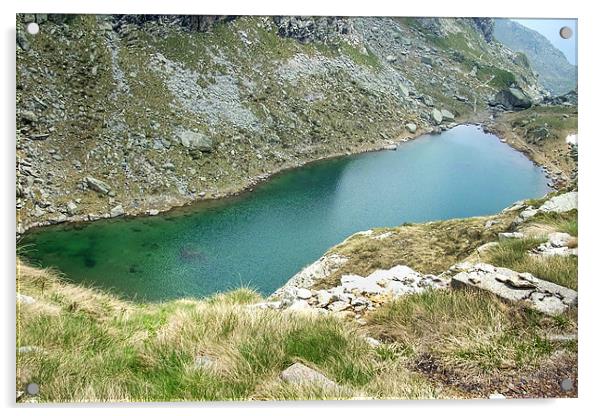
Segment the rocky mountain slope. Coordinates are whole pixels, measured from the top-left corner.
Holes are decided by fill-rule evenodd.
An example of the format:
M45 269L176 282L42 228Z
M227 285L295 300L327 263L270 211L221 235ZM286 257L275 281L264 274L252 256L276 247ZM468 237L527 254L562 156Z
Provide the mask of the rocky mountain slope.
M514 51L525 54L530 64L539 75L541 84L554 95L561 95L577 88L577 67L569 63L563 53L552 45L550 41L537 32L509 19L495 19L493 34L494 38Z
M88 220L125 214L153 213L199 199L220 197L243 189L277 171L321 158L375 149L425 132L449 127L458 121L484 119L488 105L498 92L511 86L530 100L539 100L544 92L524 58L493 40L491 19L468 19L161 16L107 16L19 15L17 38L17 196L18 232L35 225L72 220ZM42 30L35 36L25 32L22 25L35 19Z

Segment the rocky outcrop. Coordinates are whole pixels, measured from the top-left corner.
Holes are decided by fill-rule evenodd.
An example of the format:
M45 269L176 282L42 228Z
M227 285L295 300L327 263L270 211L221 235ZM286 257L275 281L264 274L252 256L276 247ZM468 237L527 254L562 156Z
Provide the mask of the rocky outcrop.
M536 278L529 273L519 273L512 270L483 263L459 263L449 270L456 273L451 280L452 289L471 288L486 291L492 293L505 300L515 302L521 301L530 307L540 312L550 315L559 315L571 307L577 306L577 292L550 282Z
M341 17L322 17L300 16L274 16L273 19L277 27L279 36L294 38L302 43L306 43L318 41L322 42L335 39L340 35L348 34L350 30L350 25L348 19Z
M287 293L291 290L295 291L300 288L310 288L316 283L334 273L348 261L348 259L337 254L327 254L303 269L286 282L287 283L276 291L270 296L270 299L276 299L281 298L283 294Z
M548 235L548 241L541 244L533 250L532 255L547 257L554 256L578 256L578 250L576 247L577 239L566 233L556 232Z
M578 106L578 93L576 89L568 92L564 94L560 95L546 97L542 100L542 104L549 105L555 105Z
M359 318L363 312L372 310L381 303L398 297L422 292L428 289L440 289L449 287L449 279L443 276L427 275L421 274L406 266L399 265L387 270L377 270L365 277L357 275L343 275L340 280L340 285L328 289L312 290L288 285L271 297L272 301L255 305L256 307L289 310L295 311L302 310L315 310L323 312L347 313Z
M516 87L511 87L499 91L495 96L493 103L493 105L498 105L502 107L507 110L523 110L532 107L532 100L520 89Z
M554 212L558 213L567 212L573 210L578 209L577 202L578 192L568 192L563 194L553 197L546 201L538 210L540 212Z
M546 212L563 213L578 209L577 201L578 199L578 191L571 191L550 198L546 201L538 208L528 205L523 201L519 201L502 211L505 212L520 211L514 221L514 225L518 225L533 217L539 213L548 213ZM502 238L517 233L506 233Z
M234 20L237 16L219 15L161 15L145 14L143 15L117 15L115 25L118 30L122 25L133 24L141 26L150 23L160 25L177 26L194 31L201 32L205 32L209 30L218 23Z

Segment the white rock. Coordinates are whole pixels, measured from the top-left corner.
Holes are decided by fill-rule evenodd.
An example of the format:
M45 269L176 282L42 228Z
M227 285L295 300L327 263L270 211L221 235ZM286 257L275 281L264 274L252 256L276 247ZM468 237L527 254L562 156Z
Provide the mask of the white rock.
M315 282L326 278L336 271L346 263L348 259L337 254L330 254L322 257L318 260L305 268L295 275L283 286L272 294L269 298L278 298L283 296L286 292L292 288L305 288L313 286Z
M519 232L506 232L502 233L499 233L498 236L499 240L502 241L512 239L522 239L525 237L523 233Z
M453 121L455 117L453 113L445 109L443 109L442 111L441 109L442 119L445 121Z
M38 353L44 353L44 349L40 347L34 346L22 346L17 349L17 352L21 354Z
M495 247L499 246L499 242L494 242L496 241L492 242L489 242L482 245L477 248L477 253L482 254L483 254Z
M549 315L557 315L563 312L568 308L577 304L577 292L568 288L534 277L527 273L518 273L512 270L480 263L474 265L474 267L456 274L452 278L451 285L453 289L458 289L470 287L488 291L508 301L523 301L532 308Z
M566 247L571 240L572 240L572 236L570 234L566 233L559 232L555 232L548 235L548 241L552 247Z
M254 304L249 305L249 307L253 308L264 309L281 309L283 305L281 301L275 301L271 302L262 302Z
M74 201L69 201L66 206L68 215L71 216L75 215L76 212L78 207Z
M17 303L30 304L31 304L35 303L35 299L32 297L18 293L17 292L16 297Z
M490 228L494 225L500 222L496 220L488 220L485 224L485 228Z
M110 214L111 218L113 218L124 215L125 212L123 206L120 204L114 207L110 210Z
M371 346L373 347L377 347L381 345L381 342L378 340L374 338L370 337L365 337L366 342Z
M555 212L559 213L563 212L567 212L577 208L577 200L578 192L569 192L564 194L553 197L544 203L539 209L539 211L544 212Z
M217 362L217 359L214 357L206 355L203 355L195 357L193 368L197 370L203 369L206 370L210 370L214 369Z
M307 301L305 300L300 299L293 302L287 309L293 311L301 310L305 310L311 308L311 307Z
M99 193L106 194L107 194L111 191L111 187L106 183L93 177L86 177L84 180L89 188Z
M390 231L389 231L387 232L386 232L370 237L373 240L382 240L387 238L393 235L394 233Z
M311 298L312 297L312 293L309 289L303 288L299 288L296 290L296 294L297 298L306 300Z
M522 211L519 215L520 218L524 220L526 220L532 217L537 214L538 210L530 206L526 209Z
M325 290L321 290L317 292L317 306L322 308L327 306L332 302L334 297L333 294Z
M333 312L340 312L348 309L352 306L347 302L341 301L336 301L327 306L329 307L327 308Z

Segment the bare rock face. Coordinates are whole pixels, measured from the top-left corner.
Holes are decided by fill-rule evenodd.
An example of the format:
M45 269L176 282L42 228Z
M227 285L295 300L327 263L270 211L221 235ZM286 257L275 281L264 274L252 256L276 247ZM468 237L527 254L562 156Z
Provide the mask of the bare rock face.
M577 200L578 192L569 192L564 194L556 196L551 198L542 205L537 211L544 212L558 212L556 213L566 212L577 209Z
M546 281L537 278L528 273L518 273L512 270L483 263L463 263L453 267L461 272L452 277L451 283L452 289L457 289L469 287L493 293L503 299L514 302L523 301L535 310L550 315L556 315L560 314L572 306L577 306L577 292L568 288Z
M306 366L299 363L295 363L286 369L280 374L280 378L285 382L297 385L309 385L323 387L321 388L335 389L339 387L337 383L329 379L321 373Z
M330 39L336 39L338 35L345 35L349 33L351 29L348 19L343 17L334 17L330 16L324 17L300 16L274 16L273 20L277 27L278 33L280 36L293 38L302 43L307 43L315 41L326 41Z

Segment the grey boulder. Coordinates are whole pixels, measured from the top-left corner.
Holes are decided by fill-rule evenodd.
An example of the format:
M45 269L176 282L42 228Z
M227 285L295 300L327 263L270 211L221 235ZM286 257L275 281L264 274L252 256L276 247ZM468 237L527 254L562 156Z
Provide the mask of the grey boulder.
M321 373L300 363L295 363L286 369L280 374L280 378L287 383L297 385L308 385L331 389L335 389L339 386L334 382Z
M99 193L103 194L107 194L111 191L111 187L106 183L100 180L89 176L85 178L85 181L88 187L93 190Z
M208 137L203 134L187 130L181 131L178 135L179 140L182 145L187 148L199 150L202 152L211 152L213 149L213 141Z

